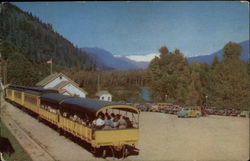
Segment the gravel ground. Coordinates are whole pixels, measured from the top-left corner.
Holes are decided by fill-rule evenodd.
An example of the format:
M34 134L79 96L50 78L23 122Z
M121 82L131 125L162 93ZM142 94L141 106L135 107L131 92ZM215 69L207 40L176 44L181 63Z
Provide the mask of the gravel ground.
M160 113L142 112L140 116L140 137L139 144L140 154L136 156L130 156L123 160L128 161L136 160L145 161L149 160L156 161L156 160L163 161L167 160L172 161L221 161L245 161L249 159L249 118L218 116L211 116L199 118L178 118L173 115L164 114ZM96 158L89 152L82 147L64 137L59 135L56 131L39 122L34 118L28 115L17 108L5 102L5 110L18 125L37 143L55 160L61 161L110 160L122 160L122 159L107 158L107 159ZM29 152L29 147L23 147Z

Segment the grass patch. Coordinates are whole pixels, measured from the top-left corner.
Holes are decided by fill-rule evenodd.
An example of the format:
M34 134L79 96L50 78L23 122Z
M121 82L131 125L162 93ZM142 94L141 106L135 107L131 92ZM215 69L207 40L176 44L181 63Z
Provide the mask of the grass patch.
M15 152L11 155L9 156L8 154L4 154L3 156L5 160L10 161L32 161L32 160L26 152L19 143L16 139L7 128L3 123L3 121L2 123L0 118L0 135L9 139L12 145L12 146L15 150Z

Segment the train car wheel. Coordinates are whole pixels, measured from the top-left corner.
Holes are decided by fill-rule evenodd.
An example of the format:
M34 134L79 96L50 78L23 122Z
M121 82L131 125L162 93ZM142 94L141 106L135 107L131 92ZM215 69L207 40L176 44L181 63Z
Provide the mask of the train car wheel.
M114 149L111 145L110 148L112 153L112 157L115 157Z
M40 123L41 121L41 119L39 115L38 114L37 119Z
M96 149L97 148L93 147L91 149L92 154L95 156L96 156Z
M58 126L57 131L59 134L60 135L62 135L62 132L61 127L60 129Z
M105 159L107 155L107 149L106 151L105 147L99 149L103 149L101 150L102 152L102 158L104 158Z
M123 158L127 157L129 153L128 151L128 147L127 149L126 145L122 146L124 147L123 152Z

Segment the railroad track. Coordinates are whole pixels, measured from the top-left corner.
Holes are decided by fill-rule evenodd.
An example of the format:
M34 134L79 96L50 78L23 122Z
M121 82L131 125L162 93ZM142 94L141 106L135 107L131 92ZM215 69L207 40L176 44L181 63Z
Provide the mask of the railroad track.
M25 150L29 155L31 157L32 161L56 161L56 159L43 147L29 134L30 133L26 131L21 127L19 125L5 110L5 106L7 105L6 101L2 107L0 107L2 120L6 126L10 131L12 134L18 141Z

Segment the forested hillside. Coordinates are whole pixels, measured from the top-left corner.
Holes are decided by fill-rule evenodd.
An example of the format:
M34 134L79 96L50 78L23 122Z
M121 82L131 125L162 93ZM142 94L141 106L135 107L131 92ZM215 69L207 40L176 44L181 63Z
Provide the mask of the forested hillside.
M1 6L0 21L0 36L1 42L0 50L2 57L7 64L8 82L14 84L33 85L44 77L49 74L50 69L48 64L46 64L46 61L52 58L53 62L54 70L60 70L64 68L71 68L85 70L94 70L95 66L86 54L75 46L61 35L54 31L52 25L41 22L38 18L34 16L30 13L25 12L21 10L17 7L9 3L5 3Z

